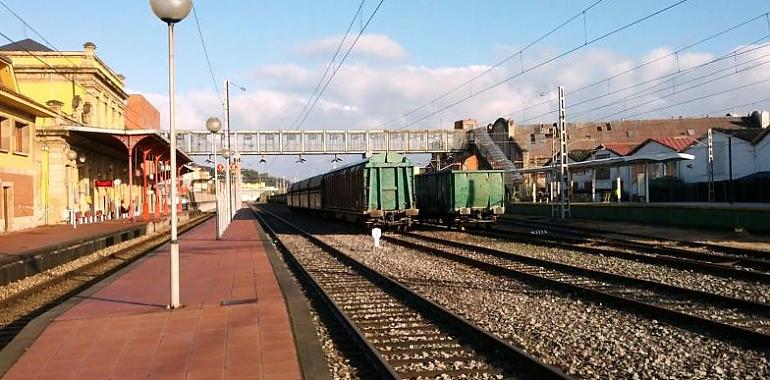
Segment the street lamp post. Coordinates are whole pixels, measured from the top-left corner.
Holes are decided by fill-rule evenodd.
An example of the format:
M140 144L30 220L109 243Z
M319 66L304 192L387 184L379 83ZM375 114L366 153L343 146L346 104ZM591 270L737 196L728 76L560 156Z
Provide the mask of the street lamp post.
M74 189L72 185L72 167L77 165L77 153L73 150L68 150L66 153L66 159L70 162L66 165L67 167L66 175L67 179L67 207L70 221L75 229L77 225L76 217L74 206L74 201L75 195Z
M169 97L170 156L171 174L171 226L170 259L170 298L169 309L181 308L179 282L179 250L177 228L177 189L176 168L177 164L176 153L175 107L175 77L174 54L174 24L181 21L191 12L192 0L150 0L150 5L154 14L168 25Z
M230 125L230 100L229 89L231 85L233 85L242 91L246 91L246 88L232 82L226 79L224 82L224 93L225 97L224 108L226 143L226 147L230 154L226 157L227 162L226 166L228 171L226 177L226 183L225 185L228 196L228 214L231 220L233 218L237 207L236 198L233 194L233 185L230 181L229 172L232 163L230 159L232 156Z
M225 209L226 210L225 214L228 218L227 225L232 219L233 212L232 207L230 189L230 182L231 180L229 163L232 155L230 149L223 149L221 153L223 157L228 163L225 167L225 190L227 194L227 199L225 203L226 204Z
M212 135L212 150L214 171L215 193L215 204L216 226L216 238L220 239L222 235L219 207L219 183L217 169L218 154L216 148L216 137L221 128L221 123L219 119L211 116L206 122L206 128Z

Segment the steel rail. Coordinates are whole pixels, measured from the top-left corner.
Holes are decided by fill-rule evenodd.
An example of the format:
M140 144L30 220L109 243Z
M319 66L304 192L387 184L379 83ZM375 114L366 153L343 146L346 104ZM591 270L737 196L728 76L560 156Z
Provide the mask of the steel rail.
M674 326L702 334L704 329L712 335L746 345L752 348L765 348L770 346L770 335L743 327L728 324L674 310L660 306L580 285L554 279L544 276L502 266L454 253L390 236L385 236L384 240L392 243L471 266L485 271L491 274L544 283L550 287L580 294L583 298L593 301L599 300L622 310L631 309L642 315L656 319L664 319ZM437 244L486 254L494 257L507 258L512 261L518 261L523 264L533 266L546 266L567 272L572 270L572 274L585 276L593 271L590 270L509 253L485 247L440 239L412 233L407 233L403 235ZM597 271L596 275L606 280L613 279L618 280L623 277ZM738 299L729 301L745 309L749 304ZM768 305L760 304L762 309L766 312ZM714 299L723 299L714 294ZM697 294L695 290L687 294Z
M342 310L316 279L297 259L294 255L290 254L290 249L286 246L272 227L264 218L263 213L278 220L291 227L293 225L274 214L263 211L258 211L252 208L252 210L260 222L263 229L273 238L273 242L279 250L285 253L283 256L288 262L313 289L322 299L324 303L346 331L356 344L372 366L372 369L383 379L397 379L399 378L396 372L370 343L354 323ZM301 230L295 229L301 234L306 237ZM309 239L315 243L313 239Z
M371 268L281 217L264 210L255 212L265 226L263 215L268 215L289 227L331 255L342 263L351 267L357 272L371 281L383 284L382 288L388 293L398 298L409 305L414 305L430 314L432 318L446 322L459 332L466 334L470 337L469 341L475 351L485 353L487 359L493 360L500 357L502 362L513 363L526 369L531 377L547 379L568 379L571 378L558 369L548 365L498 337L480 328L464 318L416 293L404 285L388 276ZM366 355L379 362L375 365L390 369L382 374L388 378L395 375L392 368L371 344L366 339L352 321L347 317L340 307L335 305L336 311L349 332L353 334L359 345L369 351ZM320 291L324 299L334 306L334 302L317 281L313 281L313 287ZM295 265L303 266L290 254L285 256ZM304 277L313 280L313 276L305 269L301 269ZM269 233L277 240L277 236L271 228ZM281 245L282 249L286 249L282 242L276 241Z
M653 250L646 252L638 248L621 247L630 251L615 250L605 243L555 234L539 235L517 231L498 229L493 231L487 230L474 229L473 233L478 235L512 241L541 245L578 251L595 255L617 257L623 259L658 265L664 265L674 268L692 270L703 273L716 275L728 278L770 283L770 272L764 272L751 269L741 269L733 267L734 262L722 263L709 262L701 260L671 256L664 253L657 253ZM606 248L586 245L585 244L606 244ZM708 254L698 254L704 256Z
M753 249L725 246L723 245L688 241L676 239L663 239L647 235L625 232L618 232L586 227L530 220L515 220L508 218L502 218L498 221L503 224L515 225L526 227L538 226L560 232L593 236L611 243L624 244L630 244L643 249L655 249L673 256L692 257L702 256L730 260L740 260L750 265L754 263L770 271L770 252ZM647 243L610 237L606 235L624 236L637 239L655 240L674 243L684 247L707 250L712 252L695 251L669 246L663 246L653 243Z

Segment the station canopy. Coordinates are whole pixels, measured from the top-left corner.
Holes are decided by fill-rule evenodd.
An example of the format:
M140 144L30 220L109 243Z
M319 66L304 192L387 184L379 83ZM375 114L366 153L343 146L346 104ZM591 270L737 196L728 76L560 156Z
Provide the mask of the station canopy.
M627 156L613 157L604 159L590 160L568 163L569 170L590 170L608 167L619 167L657 163L662 163L674 161L690 160L694 160L694 155L685 153L671 152L666 152L662 153L638 154ZM559 166L554 164L545 166L522 169L519 170L520 173L547 173L552 171Z

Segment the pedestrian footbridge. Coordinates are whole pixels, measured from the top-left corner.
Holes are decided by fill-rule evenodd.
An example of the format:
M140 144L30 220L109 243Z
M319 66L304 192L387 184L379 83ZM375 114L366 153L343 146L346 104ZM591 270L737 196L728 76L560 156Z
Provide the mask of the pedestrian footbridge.
M364 154L380 152L425 153L446 153L466 151L469 143L468 131L460 130L312 130L294 131L274 130L272 131L230 131L230 150L241 155L293 155ZM177 148L189 155L210 155L216 143L216 152L228 147L227 134L221 132L215 135L203 130L177 130ZM169 138L168 132L164 132L165 138Z

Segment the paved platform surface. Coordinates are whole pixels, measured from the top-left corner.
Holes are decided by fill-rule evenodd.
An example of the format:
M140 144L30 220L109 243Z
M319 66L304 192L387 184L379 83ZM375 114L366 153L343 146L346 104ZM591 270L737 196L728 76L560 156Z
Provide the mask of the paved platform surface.
M72 242L135 228L145 225L146 223L142 222L130 223L126 221L107 221L95 223L78 225L76 229L69 225L58 225L42 226L26 230L10 232L0 235L0 255L17 254L29 251L33 251L48 247L52 247L59 246L68 242Z
M181 236L181 296L184 308L171 311L165 309L169 296L168 246L164 246L116 280L56 318L7 373L5 380L29 379L300 379L301 375L287 309L258 233L257 226L250 211L241 210L220 241L214 239L215 223L214 218ZM229 305L222 305L221 301L229 301Z

